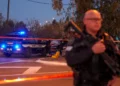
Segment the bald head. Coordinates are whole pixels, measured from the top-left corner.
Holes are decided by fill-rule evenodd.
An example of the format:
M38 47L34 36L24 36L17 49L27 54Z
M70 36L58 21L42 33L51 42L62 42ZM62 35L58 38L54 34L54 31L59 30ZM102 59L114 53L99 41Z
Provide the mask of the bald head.
M94 17L99 18L101 19L101 15L99 11L95 10L88 10L85 14L84 18L96 18Z
M90 33L96 33L100 30L102 21L102 18L100 12L96 10L88 10L85 14L84 19L83 17L83 22L85 26L87 31Z

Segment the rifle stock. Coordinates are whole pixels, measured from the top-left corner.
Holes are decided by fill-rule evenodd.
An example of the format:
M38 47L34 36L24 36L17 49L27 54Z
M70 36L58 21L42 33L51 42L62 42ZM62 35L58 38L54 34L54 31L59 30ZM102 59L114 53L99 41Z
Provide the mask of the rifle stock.
M75 21L70 20L66 26L64 31L67 32L72 28L73 31L74 29L74 31L82 36L84 36L83 32L82 34L82 29L73 22Z

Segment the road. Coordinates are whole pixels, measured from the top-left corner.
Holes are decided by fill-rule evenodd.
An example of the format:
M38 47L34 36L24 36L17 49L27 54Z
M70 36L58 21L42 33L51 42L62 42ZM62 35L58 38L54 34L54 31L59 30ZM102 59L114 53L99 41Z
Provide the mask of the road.
M0 58L0 86L73 86L73 82L71 69L68 67L65 61L64 57L59 57L61 58L54 59L50 57L35 57L35 56L31 58L24 58L20 56L14 56L7 58L1 55Z

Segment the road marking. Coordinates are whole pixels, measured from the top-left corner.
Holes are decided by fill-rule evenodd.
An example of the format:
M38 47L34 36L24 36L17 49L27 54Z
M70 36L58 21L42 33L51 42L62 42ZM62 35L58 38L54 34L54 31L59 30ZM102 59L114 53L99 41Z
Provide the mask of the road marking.
M36 61L36 62L49 65L60 66L67 66L67 63L63 62L53 61L44 61L39 59L39 60Z
M0 62L0 64L5 64L12 63L23 62L25 60L18 60L20 61L16 61L6 62Z
M24 62L36 62L32 60L18 60L16 61L4 62L0 62L0 64L7 64L11 63ZM42 59L46 59L44 58L39 58Z
M41 67L30 67L30 68L26 70L23 74L32 74L36 73L40 68L41 70Z
M37 66L39 67L29 66L0 66L0 68L26 68L28 69L24 72L22 73L25 74L33 74L37 72L38 70L42 68L43 67ZM0 76L1 76L1 75L0 74Z

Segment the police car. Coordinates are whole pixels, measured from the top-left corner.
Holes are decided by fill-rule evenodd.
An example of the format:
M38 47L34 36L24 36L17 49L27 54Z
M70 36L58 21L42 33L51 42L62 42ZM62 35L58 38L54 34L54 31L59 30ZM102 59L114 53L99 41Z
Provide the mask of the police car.
M33 39L36 37L26 34L26 32L24 31L18 31L20 32L15 32L8 34L5 36L7 38L1 39L0 44L0 49L3 54L8 57L9 57L13 54L21 54L25 56L26 57L30 57L34 54L40 54L44 56L46 56L47 52L46 53L47 49L47 41L45 40L39 40Z

